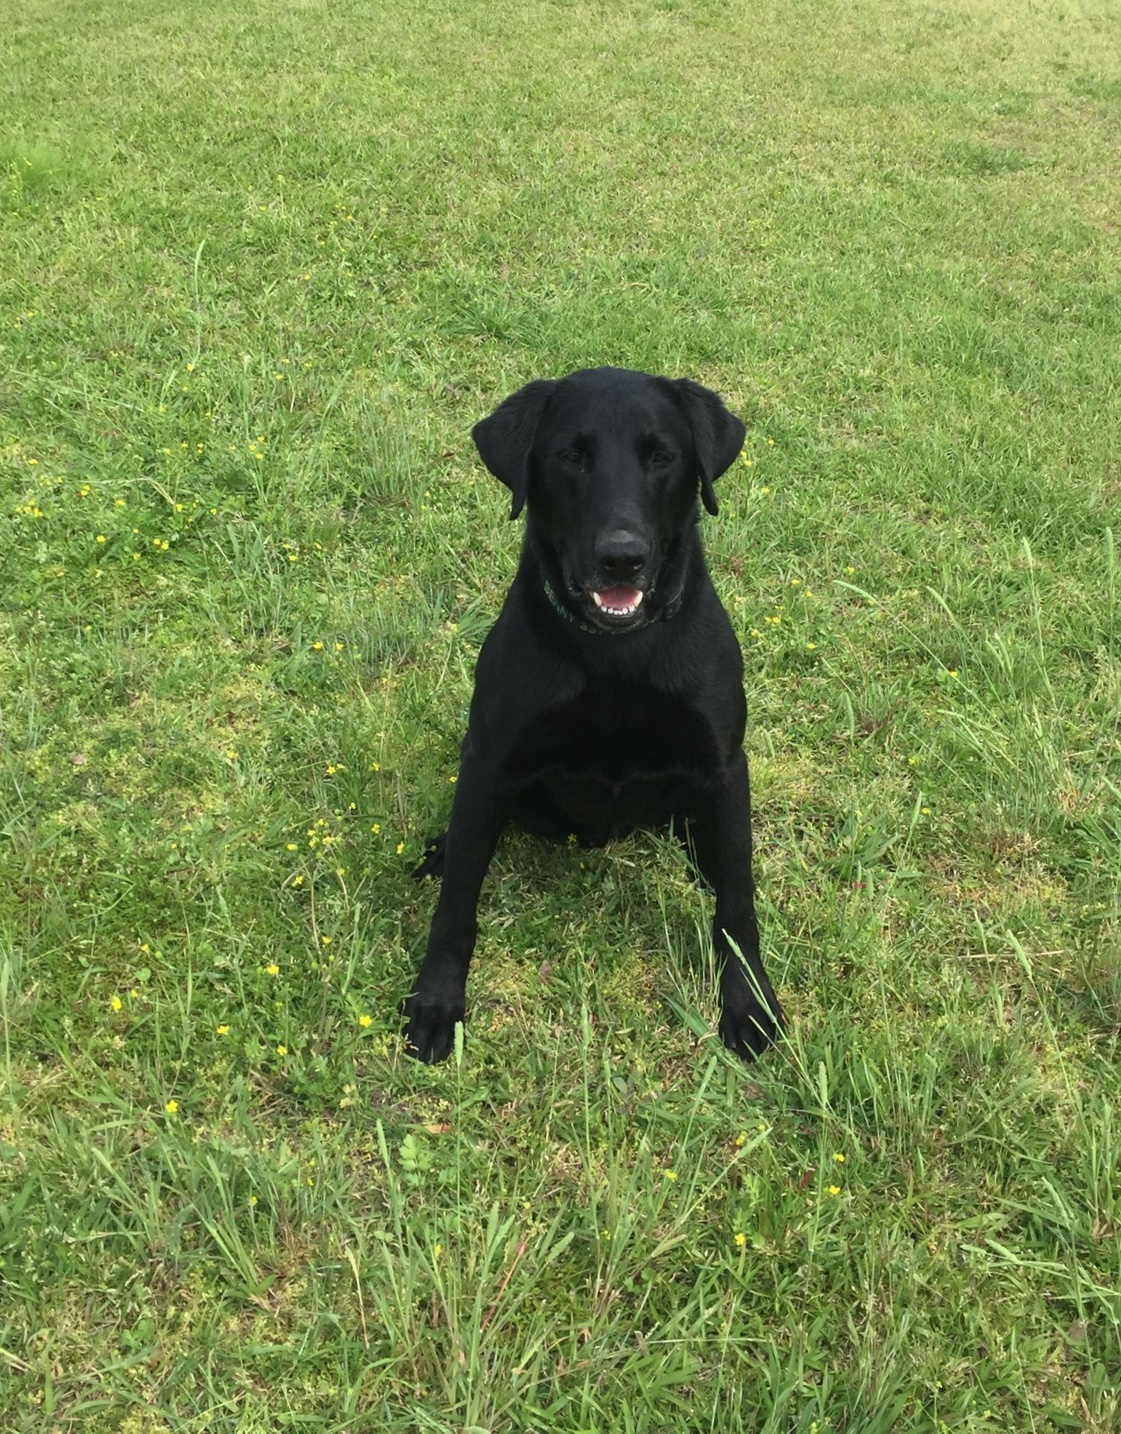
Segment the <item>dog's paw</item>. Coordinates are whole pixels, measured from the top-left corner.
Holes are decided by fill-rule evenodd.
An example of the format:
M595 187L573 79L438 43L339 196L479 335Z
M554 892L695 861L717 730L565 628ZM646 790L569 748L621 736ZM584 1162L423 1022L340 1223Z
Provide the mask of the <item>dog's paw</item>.
M427 878L439 878L443 876L445 860L445 852L447 833L445 832L426 841L423 862L412 872L413 880L420 881Z
M405 1022L405 1040L407 1053L427 1064L436 1064L446 1059L454 1049L456 1024L465 1021L465 1002L447 1002L424 1000L414 994L405 1001L403 1011Z
M785 1020L777 1000L772 992L767 1006L748 995L744 994L731 1001L725 1000L720 1019L720 1036L726 1047L746 1061L752 1061L762 1055L768 1047L776 1043L785 1025Z

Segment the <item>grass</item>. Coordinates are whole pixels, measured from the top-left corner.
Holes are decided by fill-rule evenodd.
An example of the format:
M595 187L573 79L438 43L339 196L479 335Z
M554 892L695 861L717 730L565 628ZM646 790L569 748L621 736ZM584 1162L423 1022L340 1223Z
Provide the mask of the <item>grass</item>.
M713 0L459 4L46 5L5 6L0 56L0 1414L10 1431L392 1430L1113 1431L1121 1427L1121 961L1121 575L1117 548L1121 277L1117 246L1121 17L1115 4L732 5ZM603 361L698 377L722 391L750 432L706 534L715 578L746 648L765 954L792 1021L788 1044L748 1071L716 1043L706 904L670 843L650 836L578 856L509 836L486 883L466 1048L435 1071L403 1057L396 1013L418 961L435 896L407 874L447 811L475 655L514 566L519 530L470 448L469 426L521 381Z

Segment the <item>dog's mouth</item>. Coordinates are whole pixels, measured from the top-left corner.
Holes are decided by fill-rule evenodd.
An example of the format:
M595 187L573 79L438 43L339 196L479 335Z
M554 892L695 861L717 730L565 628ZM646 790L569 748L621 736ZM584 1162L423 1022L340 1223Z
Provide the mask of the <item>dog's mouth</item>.
M590 587L585 589L583 595L587 611L598 626L611 630L617 630L640 624L645 618L643 607L647 594L642 588L622 585L612 585L598 588Z
M611 619L630 618L639 611L645 595L641 589L618 586L598 590L590 590L590 595L598 611Z
M592 572L579 578L565 562L563 577L570 616L575 608L581 612L583 625L605 632L620 632L644 626L651 620L651 607L656 585L656 573L636 573L625 583L604 574Z

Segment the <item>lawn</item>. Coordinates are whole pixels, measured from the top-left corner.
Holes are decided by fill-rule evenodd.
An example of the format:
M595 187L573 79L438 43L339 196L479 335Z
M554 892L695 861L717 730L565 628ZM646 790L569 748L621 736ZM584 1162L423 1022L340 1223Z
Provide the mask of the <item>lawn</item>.
M197 1431L734 1431L787 1434L1121 1430L1121 171L1121 6L1115 1L674 0L244 1L0 0L0 1424L5 1430L193 1434ZM420 957L436 893L408 875L448 809L476 654L515 566L520 528L471 446L470 426L522 382L604 362L693 377L720 391L749 432L704 529L714 579L745 647L763 952L791 1022L786 1043L749 1069L719 1046L708 936L712 908L669 839L645 835L587 854L507 836L484 888L466 1041L446 1065L427 1069L403 1054L398 1011Z

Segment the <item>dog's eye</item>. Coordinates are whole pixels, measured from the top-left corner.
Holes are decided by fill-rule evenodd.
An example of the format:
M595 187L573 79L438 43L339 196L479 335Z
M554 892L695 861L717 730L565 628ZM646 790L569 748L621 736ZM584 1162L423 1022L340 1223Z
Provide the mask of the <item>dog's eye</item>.
M585 467L584 457L577 449L569 448L560 451L558 455L559 459L566 464L581 468Z
M664 467L673 462L673 456L664 449L656 449L650 455L648 461L651 467Z

